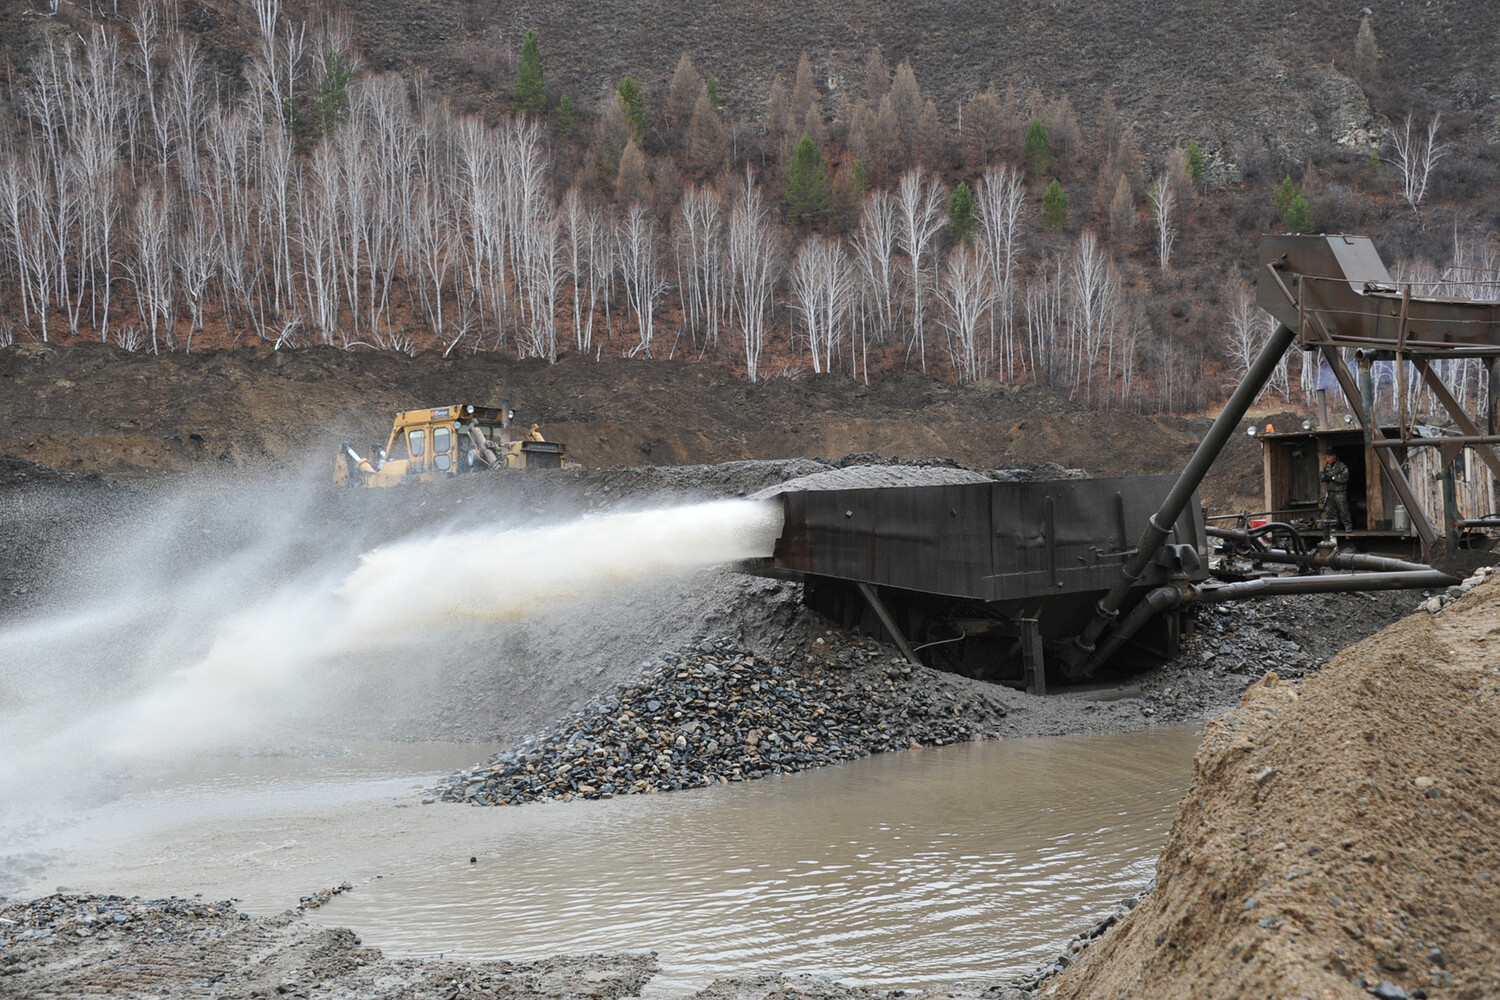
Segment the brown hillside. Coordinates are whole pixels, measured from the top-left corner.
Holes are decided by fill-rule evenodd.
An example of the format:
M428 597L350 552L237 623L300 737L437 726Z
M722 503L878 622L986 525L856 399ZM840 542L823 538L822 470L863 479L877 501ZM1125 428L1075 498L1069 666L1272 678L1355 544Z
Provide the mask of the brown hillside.
M808 49L831 103L861 94L860 67L872 46L881 45L891 63L908 58L945 119L953 117L954 102L992 84L1067 94L1088 118L1106 93L1151 151L1198 138L1209 151L1249 140L1301 157L1317 143L1336 140L1368 106L1348 76L1363 5L1320 0L1291 6L1194 0L1182 3L1058 3L1036 0L1000 4L842 0L790 7L762 0L745 3L600 2L581 8L558 0L469 0L464 9L414 0L347 0L358 22L358 37L379 65L403 68L429 66L446 78L464 73L478 55L496 46L513 56L526 29L538 31L554 88L591 99L602 85L629 72L660 97L680 52L722 81L724 100L741 115L760 113L773 74L793 75L800 52ZM1475 116L1481 132L1497 133L1497 108L1486 83L1500 37L1500 9L1481 0L1436 4L1375 0L1369 5L1381 51L1381 85L1406 91L1411 102Z
M96 470L115 475L207 465L292 464L324 453L330 460L341 437L364 447L374 438L383 441L397 410L465 401L495 404L510 398L522 420L537 422L585 466L662 465L792 457L834 457L866 451L909 459L943 456L978 467L1051 462L1101 475L1176 472L1208 428L1206 419L1092 412L1038 386L1013 387L990 381L960 387L913 374L866 386L845 376L775 378L752 384L713 366L678 361L594 360L568 355L555 365L487 352L444 359L432 352L410 358L395 352L348 352L325 347L278 353L264 348L152 357L90 342L73 346L30 344L0 350L0 408L10 416L0 429L0 451L67 470ZM1204 494L1210 503L1239 503L1257 491L1259 464L1252 440L1236 434Z

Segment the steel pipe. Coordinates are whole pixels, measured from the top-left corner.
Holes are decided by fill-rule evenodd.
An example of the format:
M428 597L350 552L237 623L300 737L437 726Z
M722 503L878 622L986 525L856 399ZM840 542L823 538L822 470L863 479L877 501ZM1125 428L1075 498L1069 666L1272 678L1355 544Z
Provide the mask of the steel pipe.
M1380 448L1419 447L1430 447L1450 445L1491 445L1500 444L1500 435L1485 434L1483 435L1460 435L1408 438L1390 438L1373 441L1371 447Z
M1131 558L1122 566L1119 579L1095 607L1091 620L1063 656L1064 671L1070 676L1084 675L1096 668L1101 661L1094 646L1102 635L1117 619L1120 607L1160 549L1193 493L1296 337L1296 332L1282 322L1269 338L1230 398L1157 512L1150 517Z
M1307 576L1274 577L1214 586L1196 587L1186 583L1161 587L1150 591L1097 648L1096 654L1101 662L1108 659L1154 616L1189 602L1214 604L1266 596L1360 591L1435 588L1456 585L1458 580L1446 574L1423 567L1418 570L1393 572L1362 572ZM1381 560L1396 563L1400 560Z
M1445 588L1460 583L1458 579L1436 570L1425 569L1420 571L1357 573L1305 576L1272 577L1208 587L1198 588L1196 599L1202 603L1217 603L1263 596L1382 590Z
M1295 552L1279 549L1258 549L1246 557L1254 561L1315 567L1324 567L1340 570L1361 570L1379 572L1422 572L1432 568L1423 564L1395 558L1359 553L1336 552L1325 555L1315 552ZM1235 535L1244 536L1244 532L1230 532L1223 529L1209 529L1210 535L1241 541Z

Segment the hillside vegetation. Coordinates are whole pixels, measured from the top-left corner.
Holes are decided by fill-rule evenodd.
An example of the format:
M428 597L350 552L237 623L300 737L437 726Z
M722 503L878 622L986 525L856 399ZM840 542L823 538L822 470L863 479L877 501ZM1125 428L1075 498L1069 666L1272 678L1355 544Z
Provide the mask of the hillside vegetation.
M593 4L586 13L552 2L438 4L357 0L326 9L266 0L123 0L107 4L10 6L0 17L10 71L0 118L0 342L83 338L156 353L266 341L279 349L318 344L365 349L673 357L720 363L749 378L826 370L866 381L911 368L953 379L1045 383L1088 405L1183 412L1213 404L1244 368L1269 322L1249 304L1258 235L1263 229L1364 232L1419 290L1491 295L1500 281L1492 230L1500 103L1484 84L1500 37L1500 15L1487 3L1304 5L1288 11L1241 4L815 4ZM1311 374L1292 358L1273 390L1294 403Z

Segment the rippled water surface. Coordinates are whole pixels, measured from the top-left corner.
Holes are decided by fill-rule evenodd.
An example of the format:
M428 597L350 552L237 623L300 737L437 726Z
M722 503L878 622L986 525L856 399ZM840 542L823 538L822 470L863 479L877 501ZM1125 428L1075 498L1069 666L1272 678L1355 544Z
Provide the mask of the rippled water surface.
M441 949L475 957L525 957L570 950L657 950L663 967L653 992L679 993L719 976L769 968L825 973L867 984L914 986L1025 970L1089 920L1089 910L1111 903L1148 880L1186 780L1197 738L1189 727L1118 736L1004 741L871 758L851 765L694 793L515 809L474 809L472 865L468 858L418 852L395 863L384 879L336 900L324 916L355 926L368 942L405 953Z
M912 987L1024 972L1089 922L1091 914L1147 882L1190 769L1198 738L1190 726L1123 735L1000 741L886 755L797 775L680 793L503 808L419 804L415 792L445 770L480 760L487 748L448 745L364 747L342 757L208 760L166 779L122 786L115 802L0 840L0 892L37 896L60 886L125 894L236 897L252 912L277 913L307 893L348 880L356 885L312 918L354 928L366 942L396 955L518 959L597 950L656 950L663 970L647 991L657 997L681 995L722 976L777 970L828 974L863 984Z

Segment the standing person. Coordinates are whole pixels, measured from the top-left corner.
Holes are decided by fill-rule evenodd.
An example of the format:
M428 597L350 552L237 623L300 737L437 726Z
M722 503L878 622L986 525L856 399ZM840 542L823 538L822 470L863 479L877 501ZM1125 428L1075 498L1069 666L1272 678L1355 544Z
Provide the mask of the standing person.
M1344 531L1352 531L1352 520L1347 495L1350 470L1333 452L1328 452L1325 461L1325 467L1320 478L1326 486L1326 496L1325 517L1336 520Z

